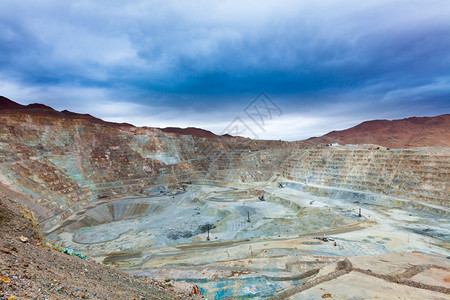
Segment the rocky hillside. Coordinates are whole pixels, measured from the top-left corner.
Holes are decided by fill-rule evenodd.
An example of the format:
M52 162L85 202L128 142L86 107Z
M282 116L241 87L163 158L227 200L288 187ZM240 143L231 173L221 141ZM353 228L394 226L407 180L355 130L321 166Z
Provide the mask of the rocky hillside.
M161 131L168 133L174 133L184 135L188 135L207 138L209 138L230 137L229 135L225 136L219 136L210 131L199 128L190 127L186 128L168 127L166 128L162 128Z
M257 141L240 138L209 138L165 132L155 128L138 128L129 125L108 123L92 117L64 112L58 112L50 108L38 105L21 106L3 97L0 102L0 123L0 190L17 194L21 202L31 207L37 214L43 227L49 228L94 201L141 194L148 187L158 185L174 185L181 182L194 181L246 182L263 181L275 181L280 175L304 183L372 193L431 203L442 203L448 199L449 183L449 154L446 149L425 151L413 150L388 150L370 146L344 147L308 146L303 143L293 143L277 141ZM408 121L417 124L441 124L448 121L448 115L432 118L416 118ZM385 121L391 124L405 124L401 121ZM432 125L429 130L440 127ZM363 130L355 127L354 131Z
M321 137L309 139L308 142L316 144L320 143L324 144L336 142L340 144L368 144L381 145L386 147L395 148L430 147L440 146L445 147L450 147L450 114L445 114L434 117L414 117L398 120L389 121L387 120L377 120L364 122L354 127L340 131L333 131Z
M0 299L152 299L191 299L196 296L190 291L183 293L174 289L172 284L167 282L161 283L145 277L135 277L114 269L108 268L91 260L85 260L65 254L48 247L43 247L41 242L33 227L31 221L24 216L24 212L20 205L3 194L0 195Z
M333 198L356 198L370 201L374 197L389 204L413 206L418 210L439 210L435 205L447 205L450 188L450 148L405 149L389 150L384 147L363 145L329 147L324 145L331 142L348 143L370 143L395 148L418 146L449 146L449 114L433 118L412 118L404 120L367 122L346 131L331 133L323 137L304 142L258 141L241 138L210 137L208 132L197 129L182 130L149 128L139 128L126 124L109 123L88 115L82 115L65 111L60 112L39 104L24 106L0 97L0 195L2 211L0 216L1 234L0 255L2 276L0 293L17 295L25 297L36 295L32 291L40 289L51 298L58 298L61 294L114 299L139 297L150 284L150 293L143 297L160 297L159 284L131 278L102 268L98 265L73 258L68 259L64 254L41 248L28 222L22 218L19 203L34 212L42 232L48 234L72 222L72 217L93 205L114 199L135 196L144 197L149 190L160 187L177 188L184 182L227 184L231 186L251 182L274 183L290 179L311 194ZM103 286L104 279L117 285L96 291L94 286ZM24 242L16 240L21 234L28 239Z
M36 103L27 105L22 105L15 102L5 97L0 96L0 114L5 115L33 115L39 117L52 117L58 119L71 119L86 120L93 123L102 124L111 126L116 127L135 127L131 125L124 123L117 123L107 122L100 119L92 116L88 114L80 114L64 110L60 112L55 110L48 106L41 104Z

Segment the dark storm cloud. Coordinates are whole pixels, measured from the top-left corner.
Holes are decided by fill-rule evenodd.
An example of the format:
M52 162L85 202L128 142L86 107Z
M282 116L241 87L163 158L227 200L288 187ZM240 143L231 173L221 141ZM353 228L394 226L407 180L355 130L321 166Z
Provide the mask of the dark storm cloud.
M291 119L304 118L304 114L339 118L343 127L368 118L394 118L415 115L447 113L449 109L450 85L450 2L446 1L297 1L196 1L187 3L183 1L80 1L63 2L52 0L42 2L5 0L0 3L0 85L2 94L26 102L36 100L64 108L91 110L98 103L98 116L128 122L141 112L152 114L163 111L168 114L163 116L172 120L181 112L189 112L192 117L179 119L184 126L195 125L217 129L238 113L261 90L268 92L277 102L292 114ZM163 120L161 116L150 119L141 118L135 123L159 126ZM106 105L128 104L136 110L113 109L105 110ZM89 106L77 101L77 94L89 101ZM215 119L198 118L207 111ZM338 128L320 127L325 130Z

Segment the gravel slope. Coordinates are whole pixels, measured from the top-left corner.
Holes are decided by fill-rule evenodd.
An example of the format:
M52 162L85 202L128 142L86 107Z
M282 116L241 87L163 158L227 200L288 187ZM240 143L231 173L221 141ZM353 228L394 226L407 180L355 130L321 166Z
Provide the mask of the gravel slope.
M22 209L16 202L4 197L0 197L0 299L116 299L191 299L196 296L189 295L192 291L181 292L175 289L170 282L161 283L145 277L135 277L104 266L93 261L87 261L61 253L50 248L42 247L30 221L24 217Z

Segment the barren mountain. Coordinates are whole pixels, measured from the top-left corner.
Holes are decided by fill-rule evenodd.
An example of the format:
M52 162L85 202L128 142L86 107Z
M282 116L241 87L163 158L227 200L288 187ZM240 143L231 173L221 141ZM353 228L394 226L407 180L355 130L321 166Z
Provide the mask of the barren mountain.
M390 120L377 120L364 122L354 127L340 131L333 131L321 137L308 139L307 143L331 143L336 142L340 144L373 144L393 148L431 147L435 146L450 147L450 113L433 117L414 117L398 120L388 121Z
M444 114L433 117L413 117L397 120L379 120L367 121L348 129L340 131L333 131L322 136L313 138L303 141L299 141L300 144L304 143L309 145L316 144L327 144L335 142L342 144L371 144L394 148L431 147L437 146L450 147L450 114ZM91 122L117 127L133 127L132 125L124 123L120 123L107 122L87 114L80 114L64 110L59 112L50 107L40 104L21 105L7 98L0 96L0 114L28 114L52 116L58 118L81 119L87 120ZM173 133L181 135L189 135L204 138L209 138L232 137L229 135L217 135L210 131L204 129L192 127L185 128L171 127L160 128L160 130L167 133Z
M210 131L199 128L192 127L184 128L172 127L168 127L166 128L162 128L161 131L168 133L174 133L184 135L188 135L200 137L209 138L217 138L221 136L219 136Z
M28 115L45 116L49 116L62 119L83 119L89 121L93 123L103 124L116 127L134 127L133 125L125 123L121 123L107 122L100 119L92 116L88 114L82 114L71 112L67 110L64 110L60 112L55 110L52 108L43 104L35 103L27 105L22 105L15 102L5 97L0 96L0 114L19 115Z

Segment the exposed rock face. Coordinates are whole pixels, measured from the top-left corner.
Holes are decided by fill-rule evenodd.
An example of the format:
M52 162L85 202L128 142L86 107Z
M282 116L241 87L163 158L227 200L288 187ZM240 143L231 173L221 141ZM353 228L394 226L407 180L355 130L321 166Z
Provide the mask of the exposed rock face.
M86 261L60 252L50 248L44 248L41 244L31 222L25 216L19 204L0 194L0 224L1 228L0 235L0 299L42 299L62 299L66 298L79 299L126 299L130 298L161 299L195 299L191 296L184 295L179 291L174 290L171 284L157 282L148 278L138 278L91 261Z
M219 180L223 182L275 181L280 175L304 184L314 193L314 185L324 186L396 197L406 200L415 200L429 203L444 204L448 199L450 176L450 151L445 148L431 149L391 150L363 147L308 147L302 144L274 141L256 141L240 138L207 138L163 132L153 128L136 128L132 126L107 123L93 117L58 111L32 104L26 108L6 99L2 98L0 118L1 125L0 132L0 190L22 194L25 202L33 204L43 220L55 215L62 220L69 215L99 199L139 194L148 187L160 184L169 185L185 181L206 180ZM408 121L423 126L433 121L416 118ZM438 124L448 122L449 116L445 115L437 118L434 122Z
M206 178L216 180L236 175L238 180L264 180L271 176L258 170L271 169L271 164L276 162L272 159L261 162L258 168L258 162L268 154L261 153L250 154L249 149L267 148L259 144L271 145L275 142L259 142L248 141L244 144L234 143L233 139L215 140L166 134L157 129L142 129L130 127L115 127L82 119L68 119L45 115L13 114L1 114L0 119L3 125L0 129L0 182L17 192L26 194L38 205L42 206L49 216L63 212L70 207L76 210L99 198L123 196L139 192L148 186L158 184L172 184L178 182ZM248 156L248 163L253 162L249 170L240 171L235 169L243 164L242 159ZM282 147L286 147L287 143L277 143ZM234 169L231 175L228 169Z
M287 178L310 185L315 185L333 187L355 191L362 191L392 196L408 200L417 200L432 203L444 204L448 201L450 176L448 172L450 168L450 158L448 149L440 149L436 148L401 150L365 149L358 147L330 147L326 149L307 149L299 151L296 155L292 155L288 167L283 170ZM341 191L341 197L345 192Z
M359 270L353 261L338 264L339 269L329 264L336 261L336 256L322 256L332 252L339 256L371 255L406 249L418 242L420 249L435 249L448 242L448 230L441 224L447 219L450 176L450 148L437 147L390 150L376 145L326 146L320 143L343 142L333 138L303 142L255 141L238 137L220 137L199 129L175 129L137 128L131 125L108 123L90 116L58 111L35 103L25 107L0 97L0 199L11 199L24 204L38 216L41 231L53 240L83 252L108 265L126 269L131 267L136 274L158 274L167 278L190 278L206 284L199 287L210 292L211 299L223 291L224 282L206 279L238 279L251 286L259 285L264 296L274 295L281 289L280 297L305 292L324 294L321 286L333 285L337 279L354 285L355 279L346 279ZM433 293L448 293L442 286L423 285L418 281L403 281L399 283L420 289L427 299ZM369 278L365 290L372 289L373 278L394 279L376 274L363 274ZM325 242L325 234L341 234L350 233L343 238L335 237L334 244ZM368 219L353 212L362 207L373 216ZM441 244L433 248L429 239L422 240L431 233ZM229 297L250 294L230 289ZM427 280L436 281L426 274L434 272L420 266ZM404 219L408 227L398 234L386 235L396 230L402 230ZM269 291L265 280L272 280L273 290ZM306 255L307 251L320 254L320 258ZM307 282L293 287L294 282L301 279ZM447 272L448 266L436 272ZM418 145L415 137L410 145ZM311 234L322 238L311 239ZM442 136L448 136L448 127Z

